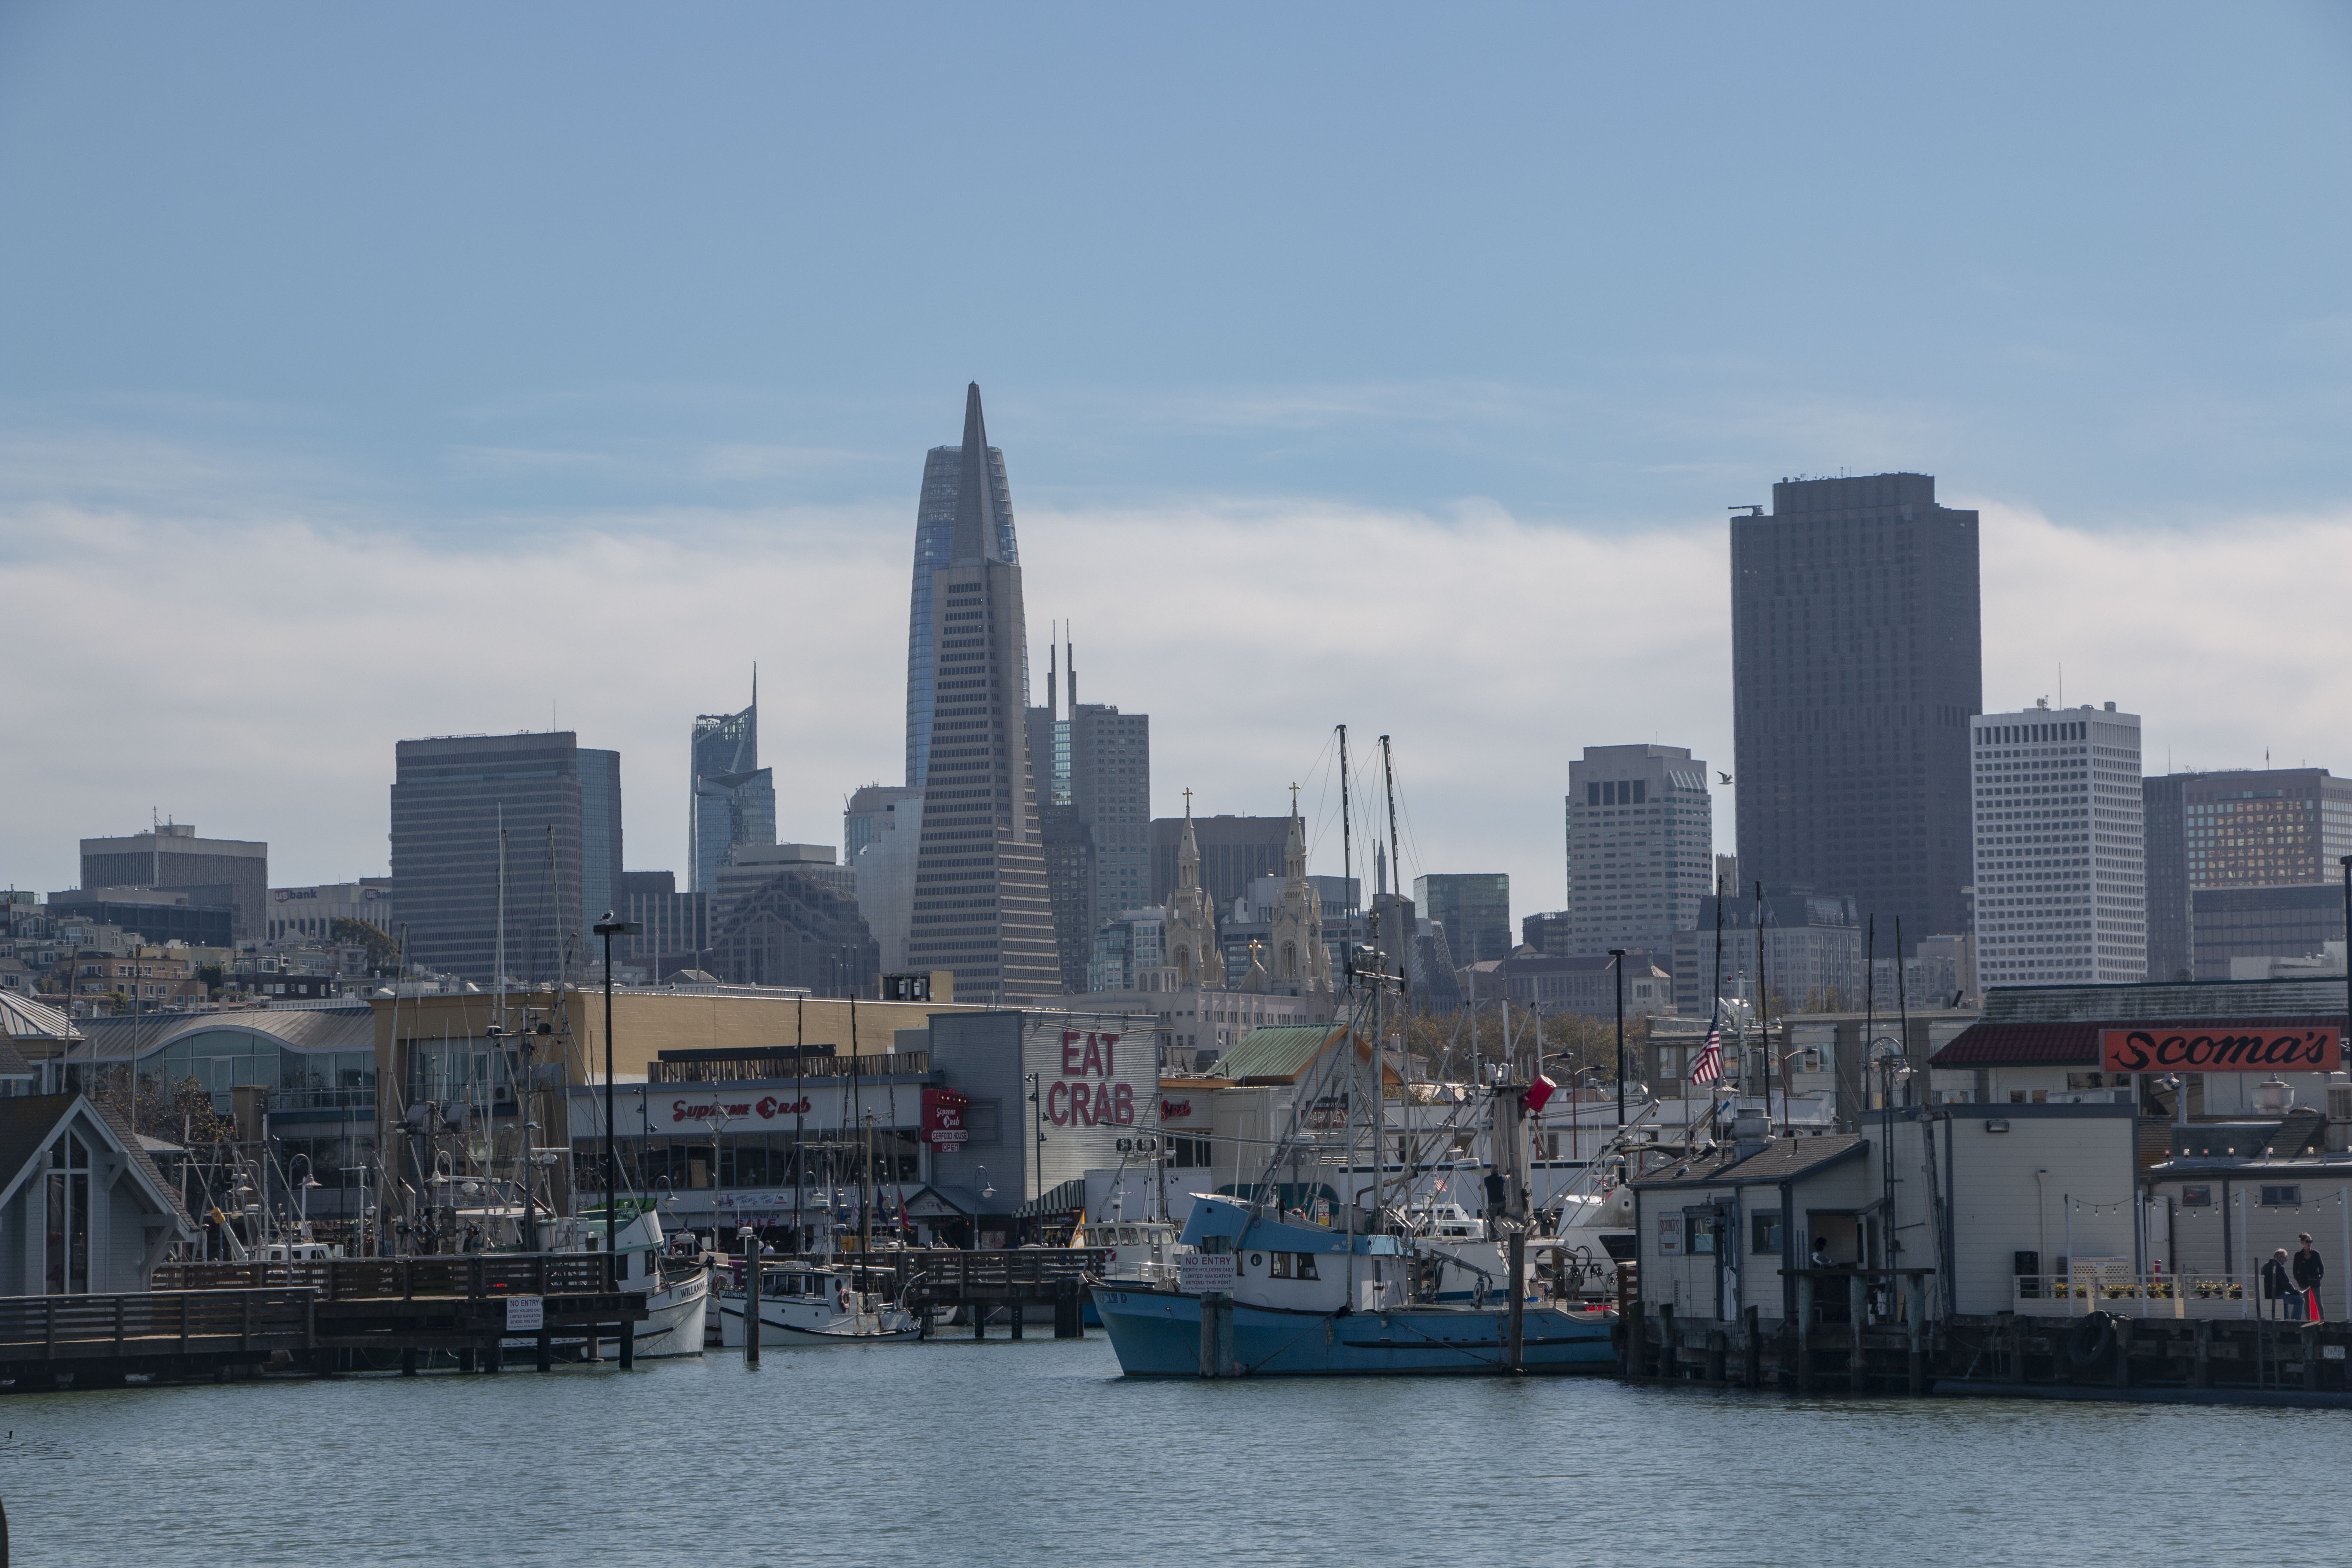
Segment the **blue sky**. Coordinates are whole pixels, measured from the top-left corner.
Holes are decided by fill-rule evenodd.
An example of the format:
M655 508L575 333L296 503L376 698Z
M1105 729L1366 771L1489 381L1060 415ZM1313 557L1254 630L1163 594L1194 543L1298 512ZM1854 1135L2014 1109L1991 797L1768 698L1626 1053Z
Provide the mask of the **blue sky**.
M66 886L72 838L163 804L223 824L255 800L223 738L194 729L166 767L99 721L278 679L334 711L311 725L319 772L252 809L289 877L382 869L383 796L396 733L533 722L551 695L646 763L645 788L667 804L699 669L799 658L793 626L844 596L866 607L807 646L860 667L808 685L887 711L919 451L953 437L962 383L981 379L1023 520L1034 616L1072 613L1099 638L1097 693L1154 711L1162 811L1188 776L1244 795L1312 756L1358 684L1257 633L1312 603L1316 641L1365 637L1444 668L1384 722L1434 731L1439 710L1534 729L1432 792L1427 815L1476 821L1427 868L1499 868L1557 889L1562 747L1664 733L1728 757L1719 520L1785 474L1923 469L1953 497L2063 531L2168 613L2210 613L2210 551L2285 526L2340 538L2351 471L2352 13L2336 5L988 8L64 6L16 0L0 26L0 586L108 585L27 621L61 638L135 619L150 660L68 672L42 723L87 764L5 763L0 880ZM156 578L215 581L268 619L311 624L318 593L365 594L374 551L515 584L558 560L580 578L555 637L658 641L580 553L590 537L774 570L772 637L695 615L635 704L500 654L418 697L432 647L473 635L423 603L362 650L318 622L303 652L202 615ZM1449 652L1496 610L1468 572L1455 599L1367 589L1375 572L1445 580L1473 549L1496 581L1530 572L1511 543L1605 553L1644 588L1580 579L1512 606L1527 639L1487 650L1550 686ZM2306 692L2267 693L2251 667L2208 714L2118 689L2216 762L2323 742ZM2088 628L2080 646L1988 647L1988 703L2031 700L2031 671L2141 665ZM895 761L845 717L803 754L807 816ZM1238 594L1203 549L1257 533L1282 584ZM831 539L883 582L826 594L791 557ZM1268 690L1265 750L1235 752L1213 693ZM2048 631L1997 580L2033 563L1988 559L1988 624ZM682 812L629 824L645 865L675 859ZM1104 543L1155 538L1169 558L1142 583ZM162 665L194 645L215 685L178 690ZM1479 777L1513 780L1508 808L1481 803ZM1396 554L1350 547L1393 523Z

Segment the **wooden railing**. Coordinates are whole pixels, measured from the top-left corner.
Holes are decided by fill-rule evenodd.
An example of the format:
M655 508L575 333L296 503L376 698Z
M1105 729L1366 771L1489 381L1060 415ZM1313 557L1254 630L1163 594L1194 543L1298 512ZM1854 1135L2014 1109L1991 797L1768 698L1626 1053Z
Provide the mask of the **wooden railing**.
M796 1062L792 1056L752 1053L710 1060L654 1061L646 1066L650 1084L686 1084L759 1081L773 1083L806 1079L829 1079L853 1077L868 1078L925 1074L930 1070L926 1050L849 1057L803 1057Z
M0 1361L236 1349L269 1349L308 1345L313 1337L314 1291L281 1288L222 1290L0 1298Z
M159 1266L152 1279L157 1290L215 1290L301 1288L315 1291L320 1300L430 1297L479 1298L509 1295L578 1295L609 1293L616 1289L609 1254L482 1254L383 1258L335 1259L320 1262L180 1263Z

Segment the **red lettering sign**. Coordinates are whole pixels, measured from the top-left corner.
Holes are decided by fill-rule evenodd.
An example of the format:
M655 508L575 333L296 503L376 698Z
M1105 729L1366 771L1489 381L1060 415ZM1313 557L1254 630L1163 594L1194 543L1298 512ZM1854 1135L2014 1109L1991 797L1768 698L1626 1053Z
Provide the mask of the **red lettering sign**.
M1163 1122L1180 1121L1189 1118L1192 1113L1192 1108L1189 1100L1162 1100L1159 1115Z
M2102 1068L2111 1072L2334 1072L2342 1066L2342 1031L2334 1027L2273 1029L2235 1028L2210 1031L2161 1026L2137 1029L2105 1029L2101 1032Z
M968 1097L957 1091L936 1086L927 1086L921 1090L923 1135L936 1149L961 1145L966 1139L964 1114L968 1107Z
M1081 1035L1075 1031L1065 1031L1062 1036L1061 1058L1062 1061L1062 1076L1066 1077L1077 1076L1081 1070L1077 1061L1073 1055L1073 1044L1081 1039Z

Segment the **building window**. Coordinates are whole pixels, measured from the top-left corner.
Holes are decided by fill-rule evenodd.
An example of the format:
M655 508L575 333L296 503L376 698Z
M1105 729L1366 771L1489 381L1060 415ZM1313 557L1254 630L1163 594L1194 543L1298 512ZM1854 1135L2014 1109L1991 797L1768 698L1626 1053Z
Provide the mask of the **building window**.
M2211 1188L2208 1185L2186 1185L2181 1190L2180 1202L2183 1206L2210 1206L2212 1203Z
M2264 1185L2261 1188L2260 1205L2267 1206L2299 1206L2302 1202L2299 1184Z
M1685 1225L1690 1255L1713 1255L1717 1250L1717 1218L1710 1212L1688 1214Z
M1783 1249L1783 1215L1779 1210L1754 1213L1751 1217L1751 1251L1759 1254L1779 1254Z

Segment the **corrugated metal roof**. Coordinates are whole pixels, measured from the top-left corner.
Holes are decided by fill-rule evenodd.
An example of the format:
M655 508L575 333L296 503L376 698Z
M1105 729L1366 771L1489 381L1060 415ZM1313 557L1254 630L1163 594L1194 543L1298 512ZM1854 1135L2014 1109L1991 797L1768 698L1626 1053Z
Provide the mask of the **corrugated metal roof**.
M1261 1026L1253 1029L1245 1037L1209 1068L1207 1076L1234 1081L1258 1080L1294 1082L1347 1030L1344 1023L1331 1022L1308 1025Z
M84 1020L89 1056L102 1060L142 1057L189 1036L216 1030L247 1030L273 1037L281 1044L301 1049L373 1050L375 1032L373 1009L363 1006L356 1009L257 1009L228 1012L154 1015ZM86 1054L76 1050L78 1060Z
M0 1036L18 1039L41 1040L79 1040L81 1037L66 1013L11 991L0 990Z
M2341 1028L2346 1017L2340 1010L2325 1013L2227 1017L2112 1016L2084 1021L1982 1022L1969 1027L1929 1058L1930 1068L1948 1068L2001 1065L2095 1065L2100 1059L2100 1033L2106 1028L2138 1028L2191 1036L2309 1028Z
M2210 1026L2223 1020L2281 1019L2323 1014L2343 1016L2346 984L2341 977L2331 980L2284 980L1993 987L1984 996L1983 1019L1986 1023L2132 1022L2164 1021Z
M1798 1178L1857 1154L1867 1143L1861 1134L1826 1134L1818 1136L1773 1138L1763 1150L1743 1158L1735 1147L1724 1146L1712 1153L1667 1169L1666 1173L1636 1180L1629 1184L1638 1190L1670 1189L1724 1184L1775 1184Z

